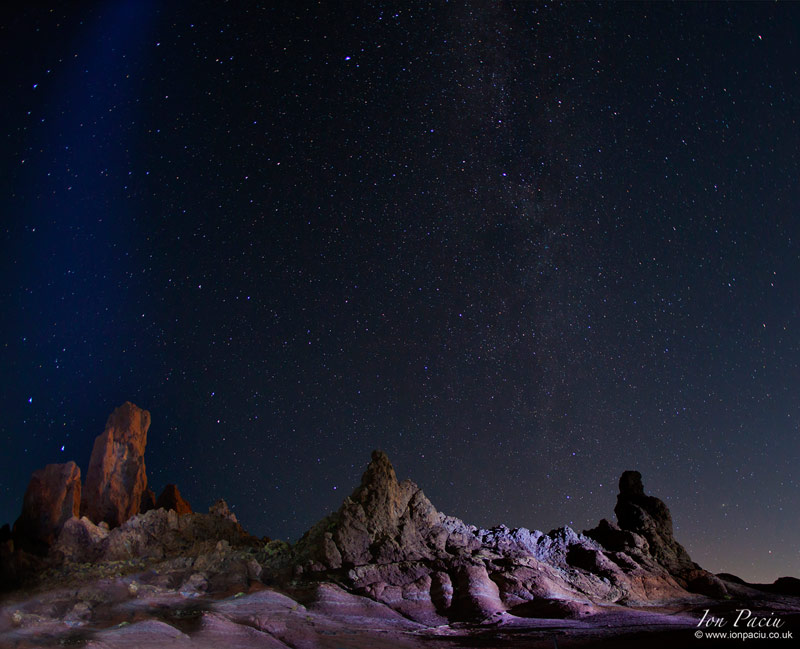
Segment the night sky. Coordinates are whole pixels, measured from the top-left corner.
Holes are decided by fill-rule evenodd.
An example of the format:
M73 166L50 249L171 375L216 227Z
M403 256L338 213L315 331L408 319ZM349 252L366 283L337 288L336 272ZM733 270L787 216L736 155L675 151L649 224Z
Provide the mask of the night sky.
M249 532L294 540L353 491L374 447L386 450L400 476L415 480L440 510L475 524L585 529L613 515L618 477L625 468L641 470L646 489L671 507L678 539L702 567L763 581L800 573L800 8L799 4L537 4L525 2L263 3L204 1L185 3L130 1L42 3L6 9L0 30L3 99L0 187L0 408L0 523L16 519L30 474L47 463L77 460L85 474L93 442L112 409L128 399L153 413L145 463L153 489L174 481L197 511L225 496Z

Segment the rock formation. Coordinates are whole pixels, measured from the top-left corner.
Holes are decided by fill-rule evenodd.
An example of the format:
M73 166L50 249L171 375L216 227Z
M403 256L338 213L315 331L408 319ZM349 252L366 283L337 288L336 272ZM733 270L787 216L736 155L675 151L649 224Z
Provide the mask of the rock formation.
M624 472L615 510L619 525L602 519L597 527L580 534L565 526L547 533L524 528L512 529L502 526L482 530L438 511L417 485L409 480L399 481L386 454L375 450L358 486L337 511L318 522L293 546L281 541L258 540L246 533L223 499L214 503L207 514L194 513L175 485L168 484L157 500L147 486L143 457L150 420L149 413L128 402L113 412L102 435L96 439L81 502L80 473L75 464L51 465L33 475L14 534L37 540L40 550L52 546L46 560L51 567L108 562L129 563L171 561L170 565L191 567L186 589L196 594L258 579L324 595L335 582L339 599L370 601L420 625L434 626L455 621L498 620L509 614L516 617L583 617L611 604L635 606L686 599L691 591L719 598L726 594L722 580L700 568L674 538L670 513L663 501L645 494L639 472ZM19 582L27 569L27 556L10 545L0 547L0 573Z
M146 512L156 508L156 498L155 494L152 489L148 487L142 494L140 505L139 513L146 513Z
M512 530L502 526L488 530L480 529L438 512L417 485L410 481L398 482L393 467L384 453L375 451L358 488L338 510L310 529L292 550L296 576L320 580L333 579L347 584L356 593L364 594L423 624L434 624L449 620L487 618L507 611L519 616L580 616L592 612L598 603L638 604L684 597L688 594L670 571L651 554L646 536L604 521L597 529L581 535L566 527L545 534L523 528ZM659 522L667 520L662 510Z
M144 454L150 422L150 413L127 401L109 416L104 432L96 438L88 468L81 506L81 513L97 524L104 520L111 527L118 526L140 511L142 496L147 487L144 458Z
M192 513L192 509L188 502L183 498L175 484L168 484L164 489L154 505L156 509L162 508L168 510L174 510L180 516Z
M720 598L726 594L726 589L721 580L692 561L685 549L674 538L671 514L664 502L655 497L645 494L641 474L637 471L624 471L619 482L619 492L615 509L620 529L641 537L647 542L647 551L657 563L663 567L684 587L692 591Z
M220 542L230 547L255 546L260 544L259 540L246 533L237 523L215 515L191 513L180 515L174 510L156 509L133 517L110 531L103 526L95 525L86 517L70 519L64 526L50 555L60 562L86 563L90 562L136 560L146 559L155 560L180 556L188 557L203 553L213 552Z
M209 509L209 513L229 520L234 523L238 523L237 517L232 512L224 499L218 499Z
M679 574L695 567L688 553L674 538L671 514L664 502L657 498L644 493L641 474L637 471L624 471L619 482L619 492L615 512L620 528L639 534L647 540L650 554L672 574Z
M79 514L81 498L80 468L73 462L62 464L51 464L33 473L24 497L22 511L14 526L13 535L16 546L38 554L43 554L55 540L67 520Z
M398 483L394 470L385 453L374 450L371 462L362 477L361 484L336 513L322 520L299 541L300 555L308 554L311 569L324 569L351 568L372 563L383 564L434 558L437 551L443 550L447 532L441 524L438 512L417 486L409 480Z

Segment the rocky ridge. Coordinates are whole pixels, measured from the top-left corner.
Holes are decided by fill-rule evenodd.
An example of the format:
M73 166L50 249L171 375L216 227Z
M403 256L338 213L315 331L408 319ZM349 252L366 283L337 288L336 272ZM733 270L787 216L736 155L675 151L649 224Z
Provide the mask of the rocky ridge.
M689 597L691 592L722 598L727 593L722 581L697 566L673 537L671 515L662 501L644 493L640 473L627 471L622 477L616 509L618 524L603 519L596 528L579 533L566 526L549 532L501 526L484 530L439 512L416 484L409 480L399 481L386 454L375 450L359 485L337 510L312 527L294 546L277 542L264 546L259 565L277 582L315 583L332 582L384 605L421 624L442 624L455 620L484 619L499 615L567 617L589 615L605 604L639 605ZM52 504L38 506L42 512L62 512L41 529L41 540L48 530L46 566L142 560L154 561L213 552L219 542L233 548L259 548L264 543L246 533L223 500L214 504L208 514L193 513L175 485L168 485L150 510L124 519L118 526L75 514L80 490L79 471L74 464L37 472L35 484L52 483L50 490L28 488L31 493L54 493ZM144 440L149 424L149 414L128 403L111 415L106 430L96 443L93 457L112 458L103 463L112 482L120 464L133 461L134 475L143 464L143 448L137 443L121 452L119 440ZM141 504L147 481L137 478L135 487L125 492L120 483L93 493L126 494L103 502ZM36 499L28 496L21 520L30 520ZM62 504L68 491L71 495L72 509ZM115 515L128 510L112 507Z
M595 612L600 604L615 603L633 605L690 597L689 589L720 597L725 593L723 583L688 560L677 564L674 556L689 557L673 540L668 510L659 499L638 500L641 516L635 520L624 515L634 504L629 497L627 473L622 477L619 509L624 513L619 526L604 519L597 527L580 534L566 526L548 533L503 527L480 529L438 512L418 486L408 480L399 483L386 454L376 450L357 490L336 511L309 530L293 549L294 574L318 580L338 580L350 589L387 605L410 618L425 623L443 623L448 620L484 618L506 612L523 616L580 616ZM716 588L707 588L698 576L703 575ZM694 580L687 579L690 570L698 571Z
M167 484L158 499L148 486L144 457L151 417L150 413L127 401L111 413L103 431L95 440L84 485L81 481L81 471L75 462L49 465L33 473L25 494L21 513L14 526L0 536L0 586L7 588L18 585L46 567L72 561L103 561L125 554L120 548L120 542L132 549L126 553L131 558L142 549L145 557L164 556L201 540L223 540L236 543L239 537L251 539L238 525L236 535L219 527L219 516L197 514L193 519L174 524L177 518L192 514L192 508L174 484ZM150 534L165 534L163 548L153 551L152 543L143 545L136 531L151 528ZM177 529L189 540L178 548L173 546ZM149 518L138 515L154 512Z
M108 629L110 624L129 624L137 646L159 646L180 636L187 647L206 634L245 634L242 646L320 646L325 633L349 634L354 627L371 638L365 646L401 646L391 634L454 633L476 628L529 628L541 619L560 619L565 628L592 628L596 619L623 625L624 620L645 619L662 624L694 624L690 617L641 617L641 610L701 610L705 607L726 606L731 595L753 597L754 588L729 575L722 580L699 567L674 538L670 512L662 501L645 493L640 473L629 471L621 476L615 523L604 519L594 528L580 533L566 526L549 532L500 526L484 530L438 511L417 485L409 480L399 481L386 453L375 450L358 486L337 511L325 517L293 545L249 536L223 499L216 502L206 514L192 512L175 485L168 485L157 500L151 490L131 489L129 503L136 497L141 510L115 526L78 515L80 475L75 464L52 465L34 475L17 529L37 529L46 554L38 557L15 546L15 538L6 525L0 539L0 578L35 576L33 597L0 608L0 638L13 639L15 647L40 646L45 631L59 644L69 643L76 627L103 638L100 646L132 646ZM187 610L203 619L202 632L181 634L170 616L180 620ZM796 596L796 580L787 580L762 590ZM382 632L393 638L391 645L377 643ZM276 625L273 614L294 620ZM263 644L265 635L284 644ZM115 451L102 457L127 458ZM162 611L159 623L152 616L153 610ZM789 600L786 611L800 609ZM22 522L40 520L39 528Z

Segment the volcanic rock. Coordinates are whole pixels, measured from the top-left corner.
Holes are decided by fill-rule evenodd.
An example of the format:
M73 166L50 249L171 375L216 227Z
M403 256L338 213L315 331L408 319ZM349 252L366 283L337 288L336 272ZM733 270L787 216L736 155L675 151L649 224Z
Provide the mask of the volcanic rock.
M33 473L25 494L21 514L14 526L13 534L16 547L20 547L38 554L44 554L49 546L53 544L66 521L79 514L81 498L80 468L73 462L62 464L51 464Z
M473 564L461 565L452 574L454 595L451 607L451 615L456 619L483 619L505 610L505 607L501 601L498 585L490 578L486 565L479 561Z
M674 538L671 514L664 502L657 498L644 493L641 475L638 471L624 471L619 482L619 491L615 512L621 529L636 533L647 539L650 554L673 575L697 568L687 552Z
M361 484L336 512L318 523L299 541L296 549L298 557L307 562L312 570L351 568L373 563L382 565L406 561L431 560L444 552L449 532L442 524L440 515L417 485L408 480L398 483L394 470L385 453L374 450L371 461L362 477Z
M386 454L376 450L359 486L340 508L309 530L293 549L295 576L314 580L343 579L352 591L365 594L409 618L425 624L438 624L445 620L486 619L513 609L527 616L537 612L558 611L560 616L579 617L595 610L593 602L643 604L685 597L687 593L669 571L649 554L646 537L606 521L584 535L565 527L548 533L499 526L485 531L438 512L419 488L408 480L399 483ZM534 600L568 600L581 603L572 608L527 604Z
M175 510L157 509L132 517L120 526L109 531L102 526L93 524L88 518L72 518L65 524L51 554L56 561L81 563L99 561L121 561L133 559L160 559L179 556L195 556L199 554L219 552L220 548L260 546L259 540L246 533L238 523L216 515L191 513L179 516Z
M614 529L606 520L589 534L632 555L648 556L665 569L683 588L718 599L728 594L725 585L718 577L703 569L693 561L682 545L674 539L671 513L663 501L644 492L641 475L638 471L624 471L619 482L619 491L615 511L619 524L619 530ZM647 544L641 542L638 537L642 537Z
M224 499L220 498L209 508L209 514L221 517L230 521L238 524L238 520L229 507Z
M150 413L139 408L130 402L126 402L115 410L108 418L104 432L96 438L88 469L80 512L96 523L106 521L112 528L118 526L140 511L142 496L147 487L144 458L147 435L150 424Z
M151 510L156 508L156 497L154 491L148 487L142 494L140 505L139 513L143 514Z
M168 484L164 489L155 504L155 508L162 508L168 510L174 510L180 516L192 513L192 509L188 502L182 497L176 485L172 484Z
M49 553L59 562L87 563L96 561L102 554L102 545L109 533L108 529L96 525L85 516L80 518L74 517L65 522L56 542Z

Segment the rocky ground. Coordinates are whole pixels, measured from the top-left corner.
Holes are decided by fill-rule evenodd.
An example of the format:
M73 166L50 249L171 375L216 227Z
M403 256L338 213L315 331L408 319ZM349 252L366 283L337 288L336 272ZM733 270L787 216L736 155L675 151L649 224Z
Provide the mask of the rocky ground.
M671 514L662 501L646 494L638 472L623 473L616 509L617 524L607 520L580 534L566 526L548 533L503 527L480 529L437 511L418 486L409 480L399 482L386 454L375 451L359 485L338 510L315 525L295 545L249 536L222 500L207 513L195 513L172 484L157 498L147 485L143 456L150 414L127 403L115 412L94 447L87 483L92 487L81 491L80 472L75 464L52 465L34 473L14 530L6 529L0 545L0 647L82 646L89 647L268 647L351 649L393 647L624 647L761 646L758 641L694 636L719 631L700 622L712 617L722 622L724 631L777 634L768 646L794 646L786 635L800 630L800 580L785 577L770 585L749 585L731 575L716 576L697 566L673 536ZM732 628L736 616L744 616L738 629Z
M4 597L0 611L0 647L44 647L147 648L165 647L339 649L482 647L696 647L708 646L694 636L698 623L707 607L718 617L735 615L736 608L747 607L756 615L779 615L787 622L783 629L800 629L800 603L797 598L767 594L749 587L731 583L733 598L721 601L695 596L648 606L593 605L590 613L570 605L533 607L530 611L498 612L483 619L430 625L411 620L389 606L329 582L290 581L280 585L268 585L269 578L257 567L270 561L260 549L234 549L224 544L208 553L150 563L120 562L72 565L70 572L54 573L40 587ZM736 641L730 644L759 647L759 643ZM794 646L776 639L770 646ZM714 646L727 646L722 642L713 640Z

